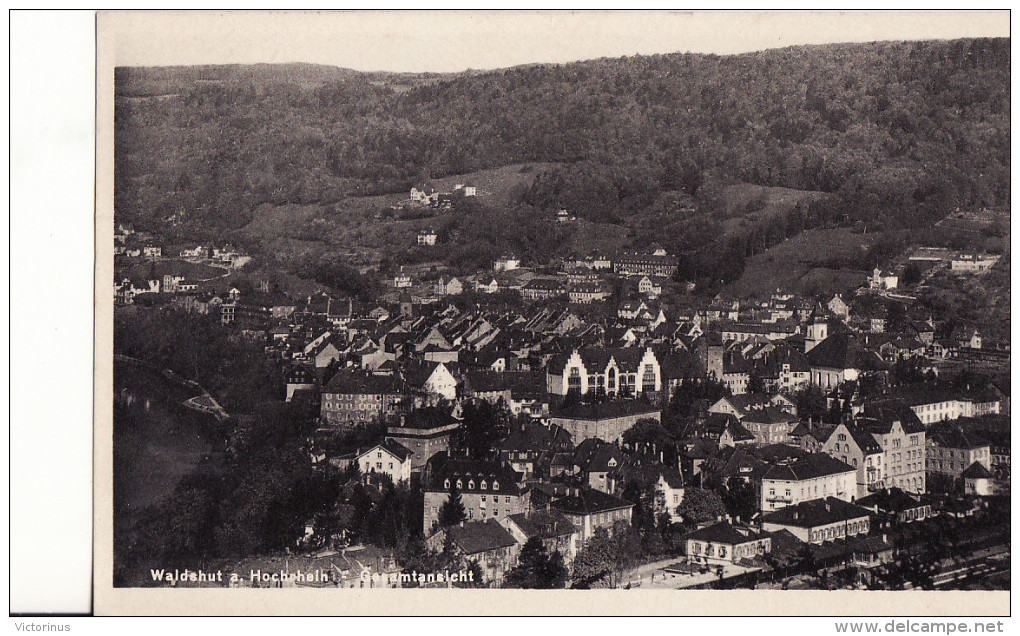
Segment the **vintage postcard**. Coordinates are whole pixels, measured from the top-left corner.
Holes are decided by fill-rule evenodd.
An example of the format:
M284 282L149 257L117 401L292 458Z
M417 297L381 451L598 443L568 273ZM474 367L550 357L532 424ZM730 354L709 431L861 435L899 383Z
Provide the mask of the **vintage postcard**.
M938 13L380 11L376 12L105 12L97 15L97 162L95 610L100 614L324 614L1007 615L1010 589L1010 33L1008 12Z

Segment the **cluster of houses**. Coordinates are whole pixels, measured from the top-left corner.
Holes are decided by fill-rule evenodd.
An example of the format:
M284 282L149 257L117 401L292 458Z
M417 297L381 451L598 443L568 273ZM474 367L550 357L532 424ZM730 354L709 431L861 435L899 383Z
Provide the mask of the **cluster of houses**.
M474 197L478 195L478 190L476 185L470 182L456 183L452 191L445 192L440 191L431 180L413 185L410 190L409 200L412 204L441 209L451 209L455 197Z
M671 280L678 262L659 247L643 252L623 252L611 257L598 255L577 259L565 259L558 268L544 268L540 270L523 266L520 257L512 253L506 253L493 260L492 270L461 276L440 273L437 279L435 270L446 269L440 264L430 264L429 269L418 266L404 266L394 273L390 283L395 291L409 294L417 303L428 304L436 302L447 296L455 296L467 291L488 294L507 292L517 293L526 302L540 302L555 299L582 305L607 302L612 297L614 287L619 287L625 295L632 295L650 302L656 300L675 285ZM436 247L439 235L430 226L418 231L417 246Z
M118 303L129 304L155 294L177 309L214 315L259 343L286 367L286 401L304 405L324 440L370 429L379 431L378 443L360 448L312 447L313 463L347 467L400 484L419 479L425 490L422 531L433 549L451 547L482 570L485 585L500 585L528 540L536 537L570 563L599 529L611 533L630 523L637 502L623 497L626 484L648 485L654 512L680 523L685 492L695 486L746 484L753 493L754 515L705 523L684 538L688 567L729 563L758 568L767 555L817 546L867 569L889 561L896 545L873 531L892 523L912 523L938 513L938 504L926 494L933 474L959 482L961 494L985 498L1008 490L1009 437L983 434L975 421L1009 414L1008 387L889 386L890 370L904 359L936 374L940 362L982 347L980 333L966 329L941 338L929 315L878 313L866 298L810 300L779 290L761 302L717 297L699 307L679 308L658 302L678 263L661 248L643 252L573 258L555 273L535 273L511 253L499 257L488 274L420 283L403 269L393 277L398 302L372 304L322 293L294 299L266 284L243 292L225 282L200 285L172 273L152 281L123 280L116 286ZM513 416L510 430L484 458L456 453L465 405L480 400L505 409ZM726 395L701 406L670 441L636 442L627 433L638 426L661 427L664 412L678 389L720 382ZM456 305L445 298L472 288L481 293L516 290L527 303L521 310ZM825 422L798 412L797 392L814 387L834 417ZM579 305L610 302L610 283L623 280L630 287L616 306L600 313L580 311ZM467 518L453 527L439 524L441 508L456 492ZM176 254L185 259L233 261L222 252L189 245ZM434 187L413 187L410 199L424 205L442 205ZM877 269L868 286L876 291L897 288L896 275ZM434 247L437 233L424 229L417 244ZM475 197L475 187L463 183L454 192ZM383 572L387 587L401 581Z

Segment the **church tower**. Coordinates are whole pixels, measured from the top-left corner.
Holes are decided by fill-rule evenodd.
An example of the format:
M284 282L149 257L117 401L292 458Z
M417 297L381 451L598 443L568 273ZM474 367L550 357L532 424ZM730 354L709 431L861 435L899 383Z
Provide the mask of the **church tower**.
M805 341L805 353L808 352L828 337L828 320L824 311L817 305L809 319Z

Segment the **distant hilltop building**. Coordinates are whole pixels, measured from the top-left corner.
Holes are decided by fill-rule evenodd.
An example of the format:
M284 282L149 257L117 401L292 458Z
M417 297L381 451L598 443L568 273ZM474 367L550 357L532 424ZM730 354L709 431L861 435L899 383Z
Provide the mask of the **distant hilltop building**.
M520 258L511 253L509 254L504 254L494 261L494 269L497 271L511 271L519 268L521 264Z
M870 288L874 290L883 290L894 289L898 287L898 275L891 271L875 268L872 275L869 279Z
M993 266L999 261L1000 257L996 255L972 254L962 254L958 257L953 259L951 263L951 271L959 273L983 273Z
M471 182L456 183L452 192L443 192L437 189L429 180L415 185L410 189L409 198L410 202L425 206L445 208L451 207L454 196L473 197L477 196L477 187Z
M417 244L420 246L435 246L437 239L437 234L433 229L430 228L419 231L417 238Z

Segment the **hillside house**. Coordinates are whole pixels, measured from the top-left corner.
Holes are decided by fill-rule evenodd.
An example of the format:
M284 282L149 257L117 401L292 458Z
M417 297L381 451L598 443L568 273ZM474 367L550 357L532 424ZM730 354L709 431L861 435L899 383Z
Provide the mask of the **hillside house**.
M435 231L430 228L419 231L417 238L417 245L422 246L431 247L436 245L437 235Z

